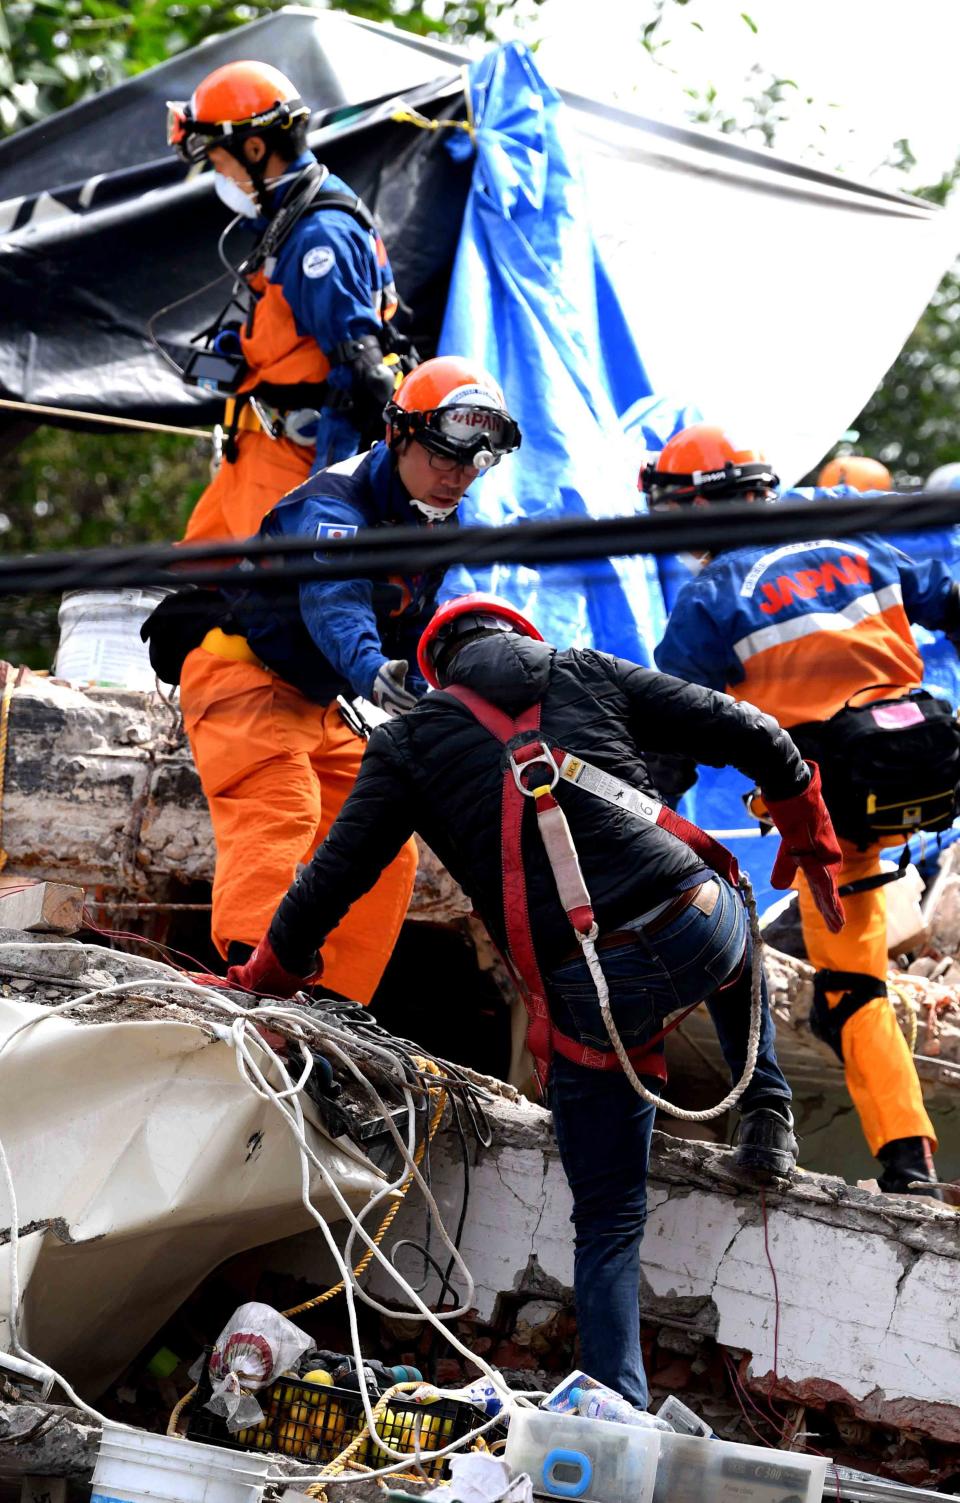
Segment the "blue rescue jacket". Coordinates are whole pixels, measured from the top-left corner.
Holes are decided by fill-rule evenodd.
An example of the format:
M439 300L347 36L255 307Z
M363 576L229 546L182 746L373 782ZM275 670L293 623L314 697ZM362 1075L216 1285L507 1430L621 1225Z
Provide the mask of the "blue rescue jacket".
M277 560L277 592L261 587L231 595L231 618L262 662L313 701L327 704L339 693L369 697L378 671L387 660L405 660L410 666L406 686L419 695L427 691L415 659L419 638L436 609L436 596L445 571L438 569L381 580L309 580L295 588L282 586L283 563ZM408 526L421 520L397 474L393 453L384 442L310 478L281 501L265 518L257 535L262 538L313 536L318 540L317 559L324 558L324 540L354 536L362 528ZM455 513L440 526L457 525Z
M869 690L874 698L906 691L921 684L924 669L910 628L913 621L934 629L942 624L952 590L951 571L939 560L914 561L875 534L780 546L770 545L741 548L720 554L682 588L654 659L660 670L750 701L788 727L832 716L854 696Z

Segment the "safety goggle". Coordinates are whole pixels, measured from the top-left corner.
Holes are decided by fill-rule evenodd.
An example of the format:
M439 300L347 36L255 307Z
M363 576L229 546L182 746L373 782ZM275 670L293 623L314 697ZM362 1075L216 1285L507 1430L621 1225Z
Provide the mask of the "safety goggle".
M779 478L769 465L760 461L737 465L729 462L722 468L687 473L659 472L654 461L641 469L638 487L650 497L651 506L655 507L670 502L689 503L702 496L717 500L733 500L747 492L772 490L779 486Z
M521 435L519 426L504 409L464 401L421 412L407 412L391 404L386 416L403 436L413 438L430 452L482 471L497 465L501 458L521 447Z
M189 163L201 162L212 147L246 135L277 126L288 128L295 120L309 118L309 108L300 100L281 103L259 115L240 121L205 122L193 120L188 101L167 101L167 143L176 149L183 160Z

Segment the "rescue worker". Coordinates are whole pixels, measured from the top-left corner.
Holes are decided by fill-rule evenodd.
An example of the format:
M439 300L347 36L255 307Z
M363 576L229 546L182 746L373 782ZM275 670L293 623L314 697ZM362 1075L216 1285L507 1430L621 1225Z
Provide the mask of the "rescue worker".
M393 393L400 372L383 357L391 347L389 324L398 304L386 250L368 210L344 182L327 170L305 146L310 111L291 81L274 67L250 60L221 66L201 81L188 103L168 105L168 138L186 162L212 164L218 196L257 233L256 243L239 268L233 299L208 337L207 364L198 366L197 385L211 369L224 370L218 389L230 390L225 413L226 442L221 465L193 511L185 535L186 542L249 537L279 498L303 482L311 472L351 456L374 439L383 404Z
M365 579L307 581L289 592L229 591L230 616L185 657L180 676L183 719L210 811L217 848L211 933L216 947L231 963L248 956L300 864L322 843L356 779L365 742L343 719L337 695L364 696L391 715L410 711L427 687L414 664L417 640L434 610L443 571L435 570L377 584ZM361 529L408 525L455 526L457 504L480 472L520 445L520 435L497 384L482 368L455 356L425 362L409 374L386 409L386 441L310 479L271 510L259 531L261 539L309 535L322 540L353 536ZM406 913L416 868L415 845L400 841L383 876L331 936L326 978L333 990L364 1003L371 999Z
M777 718L808 755L855 720L876 732L869 707L874 701L904 700L899 711L885 712L890 726L908 725L932 708L949 751L956 739L951 709L927 695L905 700L919 690L924 670L909 623L954 631L959 621L955 586L945 565L936 560L914 561L875 535L782 546L746 546L719 553L687 582L676 602L654 660L664 672L724 692ZM885 839L859 826L870 816L853 808L861 793L851 785L867 763L866 742L843 757L820 756L825 797L839 835L844 864L839 877L848 922L841 933L830 931L801 872L796 885L807 957L817 972L812 1024L843 1061L848 1088L871 1152L881 1162L880 1189L901 1194L914 1182L933 1182L936 1135L926 1110L915 1065L887 994L886 894L877 882L881 847L905 840L902 832ZM700 424L676 435L642 476L652 507L772 500L779 481L760 453L737 445L721 428ZM910 805L910 780L927 776L919 765L901 772ZM953 817L953 788L936 814L949 825Z
M638 1094L614 1053L577 935L598 924L597 953L610 991L612 1016L631 1067L650 1088L665 1077L662 1029L667 1014L707 999L734 1080L745 1068L751 998L751 933L729 853L638 790L650 789L641 746L688 752L707 743L716 766L730 761L760 780L783 836L781 879L787 886L799 861L833 925L843 922L830 866L840 859L817 782L784 731L753 708L594 650L557 651L519 611L495 597L475 593L444 603L424 632L418 654L421 671L434 688L410 715L374 730L354 790L320 850L283 899L251 961L228 972L229 983L288 997L315 968L331 931L417 829L465 890L521 982L530 1014L529 1046L546 1073L560 1154L574 1197L576 1303L584 1369L642 1408L648 1400L639 1339L639 1252L646 1212L646 1174L655 1108ZM739 1163L758 1174L788 1174L797 1160L788 1086L776 1061L772 1019L763 1004L757 1065L741 1102ZM585 905L566 895L558 865L539 834L544 801L564 811L582 869Z
M869 457L850 454L837 455L824 464L817 477L817 486L824 488L843 486L862 492L873 491L891 491L893 487L891 474L885 465Z

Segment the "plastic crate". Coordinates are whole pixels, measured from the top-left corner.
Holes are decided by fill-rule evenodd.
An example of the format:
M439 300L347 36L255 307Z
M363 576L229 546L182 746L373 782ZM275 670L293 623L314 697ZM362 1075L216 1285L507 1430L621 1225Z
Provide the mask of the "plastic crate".
M201 1406L193 1409L187 1433L189 1439L241 1449L282 1454L304 1462L325 1465L341 1453L366 1424L361 1396L358 1391L284 1378L256 1395L265 1416L262 1424L230 1434L223 1420ZM479 1410L467 1402L444 1398L428 1404L414 1403L400 1396L390 1401L378 1422L378 1431L395 1450L413 1452L419 1424L419 1446L422 1451L437 1450L464 1435L483 1421ZM351 1459L373 1469L392 1463L392 1459L371 1435L366 1435ZM423 1463L424 1469L431 1477L444 1474L443 1458Z

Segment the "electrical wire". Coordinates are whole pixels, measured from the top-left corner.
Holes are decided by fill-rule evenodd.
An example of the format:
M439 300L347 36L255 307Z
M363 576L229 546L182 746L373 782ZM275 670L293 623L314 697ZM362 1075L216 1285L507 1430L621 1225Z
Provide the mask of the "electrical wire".
M316 538L300 536L225 542L109 548L9 557L0 561L0 594L41 593L66 589L224 583L223 569L203 566L243 556L248 563L241 578L246 587L263 578L273 590L313 579L345 579L466 566L475 568L495 564L557 564L631 555L728 549L748 543L797 542L819 538L827 526L832 536L909 531L954 524L960 517L958 493L922 493L834 499L825 502L779 502L773 505L728 503L719 506L604 518L568 517L493 527L427 528L420 526L362 529L353 538L326 540L322 557L316 557ZM276 571L260 574L260 560L285 559L281 578Z
M437 1222L440 1235L467 1284L464 1304L443 1317L464 1313L473 1297L473 1281L443 1224L439 1209L414 1160L415 1105L410 1087L402 1087L410 1127L405 1145L379 1092L335 1039L344 1030L323 1026L305 1010L279 1006L257 1007L256 1016L221 993L187 979L154 962L144 962L162 974L102 986L46 1009L16 1027L0 1044L0 1056L19 1035L51 1017L82 1007L88 1011L110 1006L117 995L159 986L187 992L205 1016L202 1021L219 1037L233 1044L237 1070L245 1084L279 1113L297 1143L301 1169L301 1202L319 1228L343 1279L352 1352L359 1376L359 1389L368 1430L393 1463L363 1476L387 1475L409 1465L410 1454L395 1450L379 1432L365 1379L354 1295L394 1318L404 1314L381 1304L356 1285L354 1272L337 1247L325 1218L310 1197L310 1170L312 1165L351 1227L348 1248L357 1235L401 1290L412 1299L418 1318L426 1319L459 1353L488 1377L505 1405L531 1403L521 1394L515 1395L498 1371L469 1349L420 1298L386 1258L344 1198L335 1180L307 1141L301 1094L313 1068L313 1057L304 1040L312 1032L325 1053L332 1054L375 1100L406 1167L399 1180L378 1194L397 1193L408 1179L416 1180ZM73 1403L102 1423L114 1423L80 1398L62 1376L27 1352L19 1340L19 1221L15 1188L4 1146L0 1140L0 1169L10 1206L10 1340L16 1354L35 1362L60 1385ZM258 1019L287 1032L304 1059L298 1079L255 1028ZM461 1449L498 1421L494 1416L444 1448L416 1453L420 1458L434 1460ZM38 950L96 951L99 947L62 942L43 943ZM362 1040L363 1048L376 1055L389 1054L372 1040ZM19 948L15 942L0 942L0 951ZM323 1472L315 1478L301 1477L298 1482L323 1481ZM282 1083L279 1088L268 1079L267 1070ZM229 1024L216 1021L217 1015L229 1017Z

